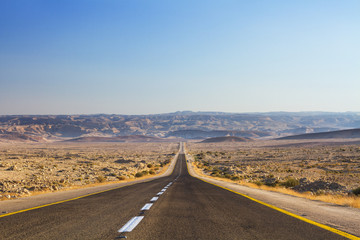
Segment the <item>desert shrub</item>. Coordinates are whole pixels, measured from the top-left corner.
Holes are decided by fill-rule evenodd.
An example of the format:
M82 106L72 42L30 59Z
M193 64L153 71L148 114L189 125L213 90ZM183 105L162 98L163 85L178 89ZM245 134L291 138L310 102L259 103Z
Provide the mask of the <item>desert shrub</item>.
M229 174L225 174L224 177L230 179L231 177L231 175Z
M163 167L169 163L170 163L170 160L166 160L160 163L161 168L162 167Z
M260 181L254 181L253 183L257 185L258 186L262 186L264 184Z
M135 177L142 177L143 175L143 173L141 172L137 172L135 175Z
M236 181L240 179L238 176L233 176L232 175L231 180Z
M281 183L281 185L287 188L294 187L300 184L299 181L299 180L292 178L290 178L285 181L286 182Z
M150 163L148 164L147 165L148 168L152 168L153 166L154 165Z
M360 187L353 189L352 192L354 195L359 196L360 194Z
M102 176L98 176L97 175L96 180L101 183L106 181L106 177Z
M120 180L125 180L127 178L124 176L118 176L117 178Z
M150 169L149 174L154 175L155 173L155 171L151 170Z

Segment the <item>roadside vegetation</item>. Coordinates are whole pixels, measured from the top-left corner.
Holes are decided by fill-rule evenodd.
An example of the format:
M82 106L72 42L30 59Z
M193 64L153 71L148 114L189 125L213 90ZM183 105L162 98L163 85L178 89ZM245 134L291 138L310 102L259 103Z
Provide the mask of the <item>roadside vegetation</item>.
M77 187L83 187L92 185L123 181L130 181L136 178L147 177L161 173L170 162L178 148L178 144L173 143L72 143L70 144L0 144L0 199L4 200L16 198L42 192L48 192Z
M237 143L197 144L193 143L187 145L194 158L194 166L199 173L226 181L234 182L242 185L274 191L338 204L360 208L360 146L356 145L328 146L321 146L315 145L305 146L279 147L275 146L267 147L257 145L242 143Z

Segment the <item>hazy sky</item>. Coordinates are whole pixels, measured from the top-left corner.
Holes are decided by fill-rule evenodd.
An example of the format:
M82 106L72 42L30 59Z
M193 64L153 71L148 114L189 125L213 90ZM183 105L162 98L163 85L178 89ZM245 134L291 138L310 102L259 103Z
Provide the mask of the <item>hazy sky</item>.
M304 0L265 1L249 0L188 0L50 0L0 0L0 114L87 114L96 113L139 114L171 112L181 110L243 112L293 111L360 111L360 1Z

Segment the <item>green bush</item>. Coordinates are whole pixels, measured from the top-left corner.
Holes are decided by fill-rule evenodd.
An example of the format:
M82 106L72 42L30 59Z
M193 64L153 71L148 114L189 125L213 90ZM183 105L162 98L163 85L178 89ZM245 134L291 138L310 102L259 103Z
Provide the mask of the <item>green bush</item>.
M101 183L106 181L106 177L102 176L98 176L97 175L96 180Z
M120 180L125 180L127 178L124 176L118 176L117 178Z
M240 179L238 176L233 176L232 175L231 180L236 181Z
M142 172L138 172L135 174L135 177L139 178L137 177L142 177L143 175L143 173Z
M281 185L286 187L287 188L294 187L300 184L299 181L299 180L292 178L287 179L285 182L284 181Z
M258 186L262 186L264 184L260 181L254 181L253 183L257 185Z
M152 168L153 166L154 165L150 163L148 164L147 165L148 168Z
M352 190L352 193L357 196L359 196L360 194L360 187L357 188Z
M229 174L225 174L224 177L230 179L231 177L231 175Z
M155 171L151 170L150 169L149 174L154 175L155 173Z
M211 173L211 176L216 177L221 177L221 175L217 172L213 173Z

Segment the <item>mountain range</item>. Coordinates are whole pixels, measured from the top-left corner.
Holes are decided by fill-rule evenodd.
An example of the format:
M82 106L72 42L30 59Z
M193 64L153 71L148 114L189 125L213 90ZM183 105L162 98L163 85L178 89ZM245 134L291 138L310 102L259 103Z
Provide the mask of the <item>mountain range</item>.
M352 112L341 113L319 112L301 112L297 113L285 112L261 113L233 113L211 112L194 112L187 111L163 114L141 115L109 115L105 114L89 115L8 115L0 116L0 138L4 141L42 141L65 140L83 137L111 137L135 135L142 135L154 137L172 139L176 138L193 139L202 139L213 137L231 136L258 139L283 137L292 135L333 131L360 127L360 113Z

